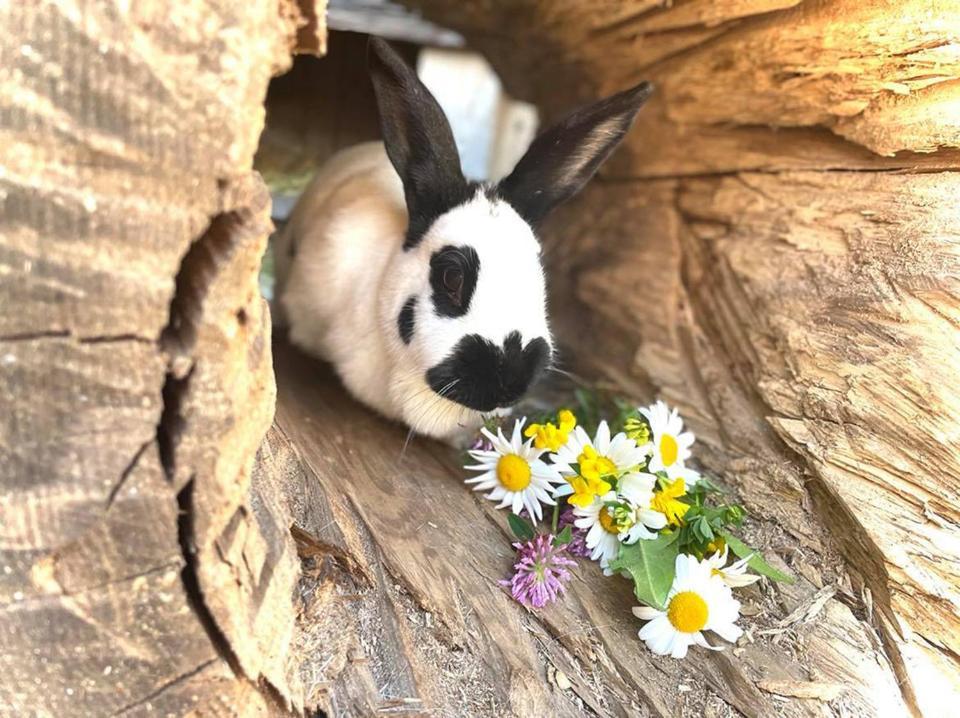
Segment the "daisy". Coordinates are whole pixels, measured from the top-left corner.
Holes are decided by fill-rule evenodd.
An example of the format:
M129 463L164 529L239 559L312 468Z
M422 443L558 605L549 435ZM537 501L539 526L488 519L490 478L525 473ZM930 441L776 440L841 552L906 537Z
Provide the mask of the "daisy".
M618 482L617 495L630 504L632 512L630 519L631 526L621 533L618 538L624 543L631 544L640 539L654 539L657 535L656 531L667 526L667 517L662 513L654 510L651 505L654 495L654 488L657 478L649 473L635 472L626 475Z
M552 423L528 425L523 436L534 439L534 446L539 449L545 449L556 453L567 441L570 433L576 426L576 417L570 410L562 409L557 414L558 426Z
M645 462L648 452L647 447L639 447L622 432L611 438L608 423L602 420L598 427L596 435L592 440L582 427L577 426L562 447L550 457L553 465L568 482L557 490L556 496L572 495L569 503L585 508L598 496L609 492L612 488L612 480Z
M693 556L682 554L677 556L675 565L676 574L667 599L665 611L646 606L634 607L633 612L638 618L649 622L640 629L638 635L654 653L679 658L685 657L690 646L695 644L713 650L723 650L708 643L702 632L710 630L729 642L737 641L744 631L735 624L739 617L740 603L735 599L729 586L712 574L712 567L707 561L700 562Z
M478 449L469 451L469 455L479 463L463 468L484 473L466 480L466 484L476 484L474 491L490 490L485 498L500 502L496 508L509 507L514 514L519 514L524 508L535 523L542 518L541 502L553 506L555 502L551 495L555 489L552 484L564 482L556 470L539 458L545 451L531 447L532 441L523 442L521 435L523 420L516 420L510 441L506 439L500 428L494 436L486 427L480 430L493 447L489 450Z
M684 478L690 486L696 482L697 474L685 468L684 463L691 455L690 447L694 441L693 432L683 431L683 422L676 409L671 412L665 402L659 401L649 407L639 409L640 413L647 419L652 437L651 449L652 453L648 468L649 473L665 472L670 479Z
M600 561L601 568L606 569L610 560L617 557L620 546L619 536L623 529L617 522L613 513L607 506L608 502L615 502L617 497L615 492L611 491L601 497L597 497L586 507L576 507L574 511L575 517L574 526L587 531L585 541L586 546L590 551L590 559Z
M752 584L760 579L759 575L746 573L748 563L752 555L735 562L729 566L725 566L728 559L729 547L724 543L722 552L716 552L704 560L711 568L712 575L720 578L730 587L735 588L747 586Z

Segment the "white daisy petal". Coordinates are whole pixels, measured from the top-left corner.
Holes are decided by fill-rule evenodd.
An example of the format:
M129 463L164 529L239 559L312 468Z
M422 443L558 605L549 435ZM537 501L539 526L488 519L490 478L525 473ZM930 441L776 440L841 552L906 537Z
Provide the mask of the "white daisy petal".
M650 621L658 616L663 615L663 612L652 607L646 606L636 606L632 608L632 613L637 617L643 620Z
M720 651L724 650L722 646L714 646L708 643L704 635L700 631L693 637L696 644L704 648L715 651Z
M640 509L637 513L639 522L652 529L659 530L667 525L667 519L662 513L649 509Z
M609 426L605 420L600 422L597 431L596 437L593 445L600 454L606 454L609 452L610 444L610 435Z
M521 434L522 426L525 420L526 419L519 419L515 421L510 442L512 449L518 450L522 442Z
M673 636L673 646L670 656L677 659L682 659L687 655L689 647L692 643L692 638L688 635L678 633Z
M496 461L491 464L464 465L464 468L468 470L477 471L488 471L496 467Z

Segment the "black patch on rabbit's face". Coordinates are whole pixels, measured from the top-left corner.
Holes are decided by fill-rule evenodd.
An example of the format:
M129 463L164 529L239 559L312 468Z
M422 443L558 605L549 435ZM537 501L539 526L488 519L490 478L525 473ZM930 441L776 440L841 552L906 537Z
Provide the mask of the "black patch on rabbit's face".
M397 323L400 336L404 344L409 344L413 336L414 328L415 311L417 300L417 296L411 296L405 303L398 315Z
M507 336L502 347L476 334L465 335L442 362L428 370L426 376L429 386L437 393L468 408L483 412L491 411L499 407L509 407L516 403L544 370L549 359L550 349L546 340L539 336L523 346L520 332L514 331Z
M463 316L468 312L478 279L480 268L480 260L476 251L470 246L457 247L448 245L433 253L430 260L430 282L432 289L432 301L436 315L444 317L453 318Z
M419 245L424 236L436 220L448 212L467 203L474 198L481 189L481 184L474 182L465 182L461 184L450 183L443 186L442 190L427 192L419 194L415 203L408 197L408 226L403 245L405 252L413 249Z

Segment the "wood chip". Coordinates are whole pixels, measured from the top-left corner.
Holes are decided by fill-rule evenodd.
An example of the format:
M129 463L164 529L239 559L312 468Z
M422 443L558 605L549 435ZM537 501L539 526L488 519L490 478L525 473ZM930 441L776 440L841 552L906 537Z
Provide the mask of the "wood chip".
M807 622L819 614L826 602L834 596L837 590L836 585L829 585L819 590L787 616L779 622L778 626L782 628L791 626L800 622Z
M838 697L844 690L844 686L836 683L786 680L762 680L756 684L761 690L778 696L820 700L821 701L831 701Z

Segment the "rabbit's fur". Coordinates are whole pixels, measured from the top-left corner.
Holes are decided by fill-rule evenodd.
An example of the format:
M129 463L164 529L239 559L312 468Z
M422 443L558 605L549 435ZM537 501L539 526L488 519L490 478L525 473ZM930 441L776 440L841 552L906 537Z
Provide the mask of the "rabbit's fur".
M363 144L341 152L331 159L303 193L275 247L277 282L275 311L288 326L291 342L331 362L350 391L362 402L424 434L452 441L478 426L486 415L504 412L519 399L551 360L553 345L547 322L545 282L534 227L553 206L572 195L590 178L626 132L651 88L646 83L585 108L539 136L511 175L493 187L464 180L451 131L437 103L408 66L383 41L373 39L370 48L370 63L385 142Z

